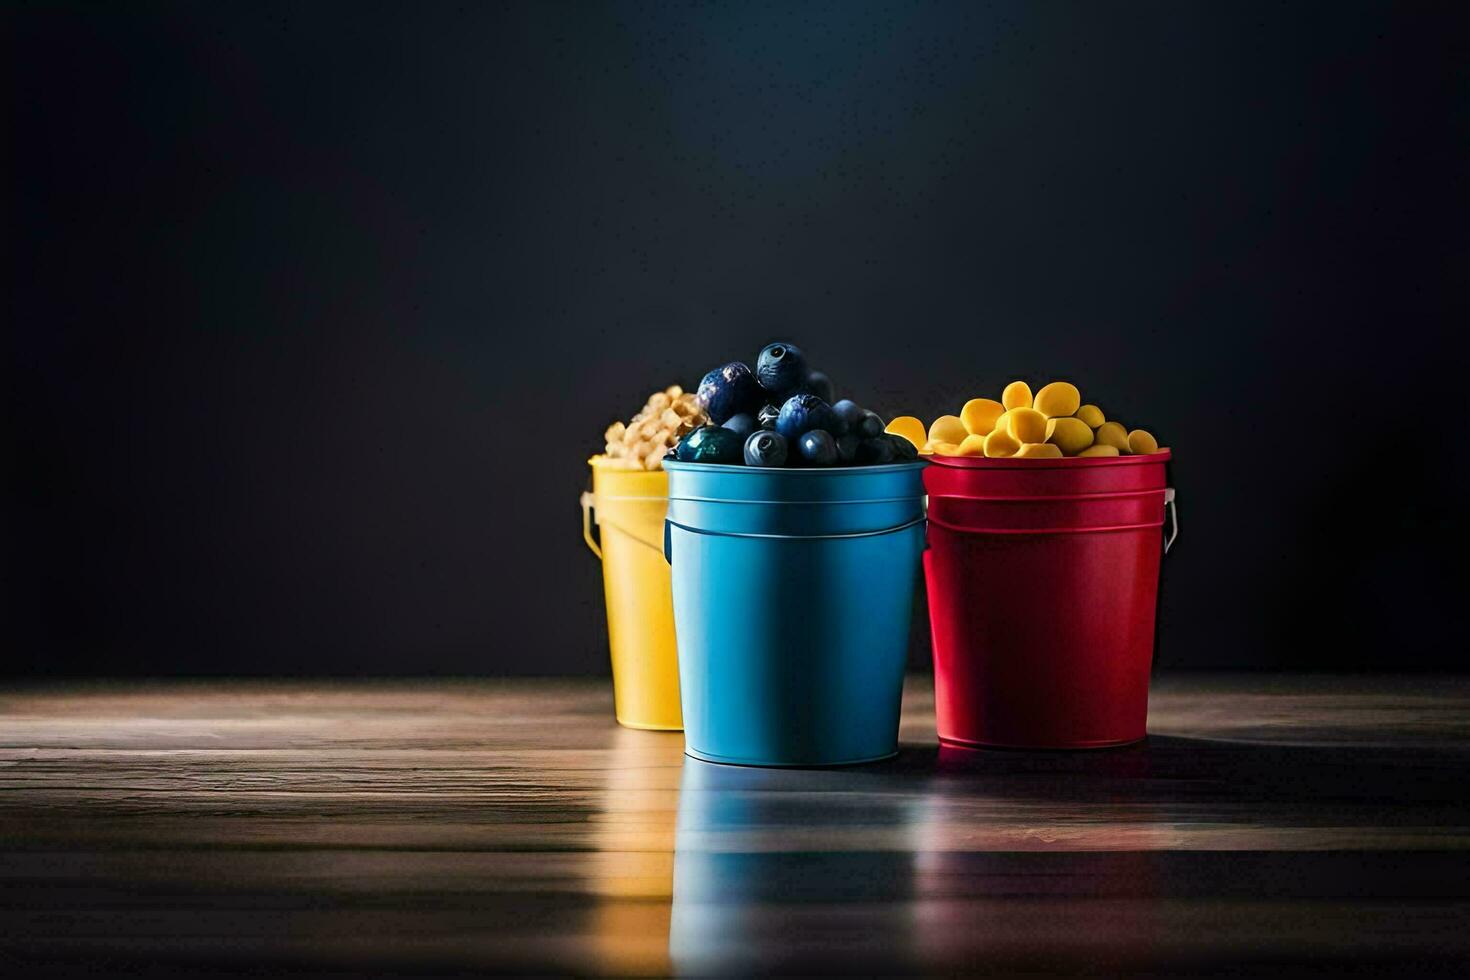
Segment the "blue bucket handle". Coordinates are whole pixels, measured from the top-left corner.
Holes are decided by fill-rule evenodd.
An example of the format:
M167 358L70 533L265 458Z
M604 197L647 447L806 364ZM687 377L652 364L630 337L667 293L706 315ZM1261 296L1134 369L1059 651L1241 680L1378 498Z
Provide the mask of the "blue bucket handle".
M683 525L666 518L664 525L664 555L668 563L672 564L671 534L673 526L692 533L724 537L782 540L837 540L863 538L890 534L926 524L927 519L924 515L903 524L878 530L810 535L791 535L745 532L728 532L699 529Z

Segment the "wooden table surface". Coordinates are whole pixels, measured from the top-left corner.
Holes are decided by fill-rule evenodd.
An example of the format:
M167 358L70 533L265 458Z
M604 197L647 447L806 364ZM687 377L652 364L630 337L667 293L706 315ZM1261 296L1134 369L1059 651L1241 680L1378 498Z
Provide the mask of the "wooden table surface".
M1157 681L1146 744L1096 753L967 752L936 747L929 679L910 680L898 759L845 770L754 770L686 760L680 736L618 729L606 683L553 681L30 683L0 694L0 962L32 973L90 968L110 971L736 973L757 971L1183 973L1466 973L1470 959L1470 678L1351 678L1181 675Z

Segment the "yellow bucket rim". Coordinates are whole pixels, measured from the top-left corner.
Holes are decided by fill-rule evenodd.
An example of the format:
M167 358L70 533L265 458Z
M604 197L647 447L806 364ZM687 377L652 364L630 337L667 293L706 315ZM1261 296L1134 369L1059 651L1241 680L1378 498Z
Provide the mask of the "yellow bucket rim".
M613 465L613 460L602 453L589 458L588 463L601 481L615 481L631 489L635 487L648 491L650 495L667 496L667 473L661 468L657 470L631 469L618 465Z

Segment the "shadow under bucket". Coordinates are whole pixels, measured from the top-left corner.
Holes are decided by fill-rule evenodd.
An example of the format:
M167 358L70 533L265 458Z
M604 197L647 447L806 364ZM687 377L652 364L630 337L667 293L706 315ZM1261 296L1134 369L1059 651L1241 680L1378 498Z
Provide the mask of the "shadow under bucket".
M924 544L923 463L825 469L780 469L665 461L670 486L664 550L670 563L687 754L706 761L759 766L820 766L874 761L895 754L913 594Z

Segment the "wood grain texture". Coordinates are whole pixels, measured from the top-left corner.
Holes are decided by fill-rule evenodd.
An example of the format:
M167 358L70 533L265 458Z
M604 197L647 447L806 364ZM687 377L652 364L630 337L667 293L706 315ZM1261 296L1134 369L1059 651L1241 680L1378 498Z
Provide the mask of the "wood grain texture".
M754 770L686 760L680 736L618 729L605 683L501 681L75 683L25 686L0 695L0 961L33 972L90 968L133 972L534 971L625 974L791 972L1283 972L1457 974L1470 967L1470 679L1185 676L1157 683L1145 745L1097 753L977 752L936 747L928 678L914 678L906 694L901 756L887 763L843 770Z

